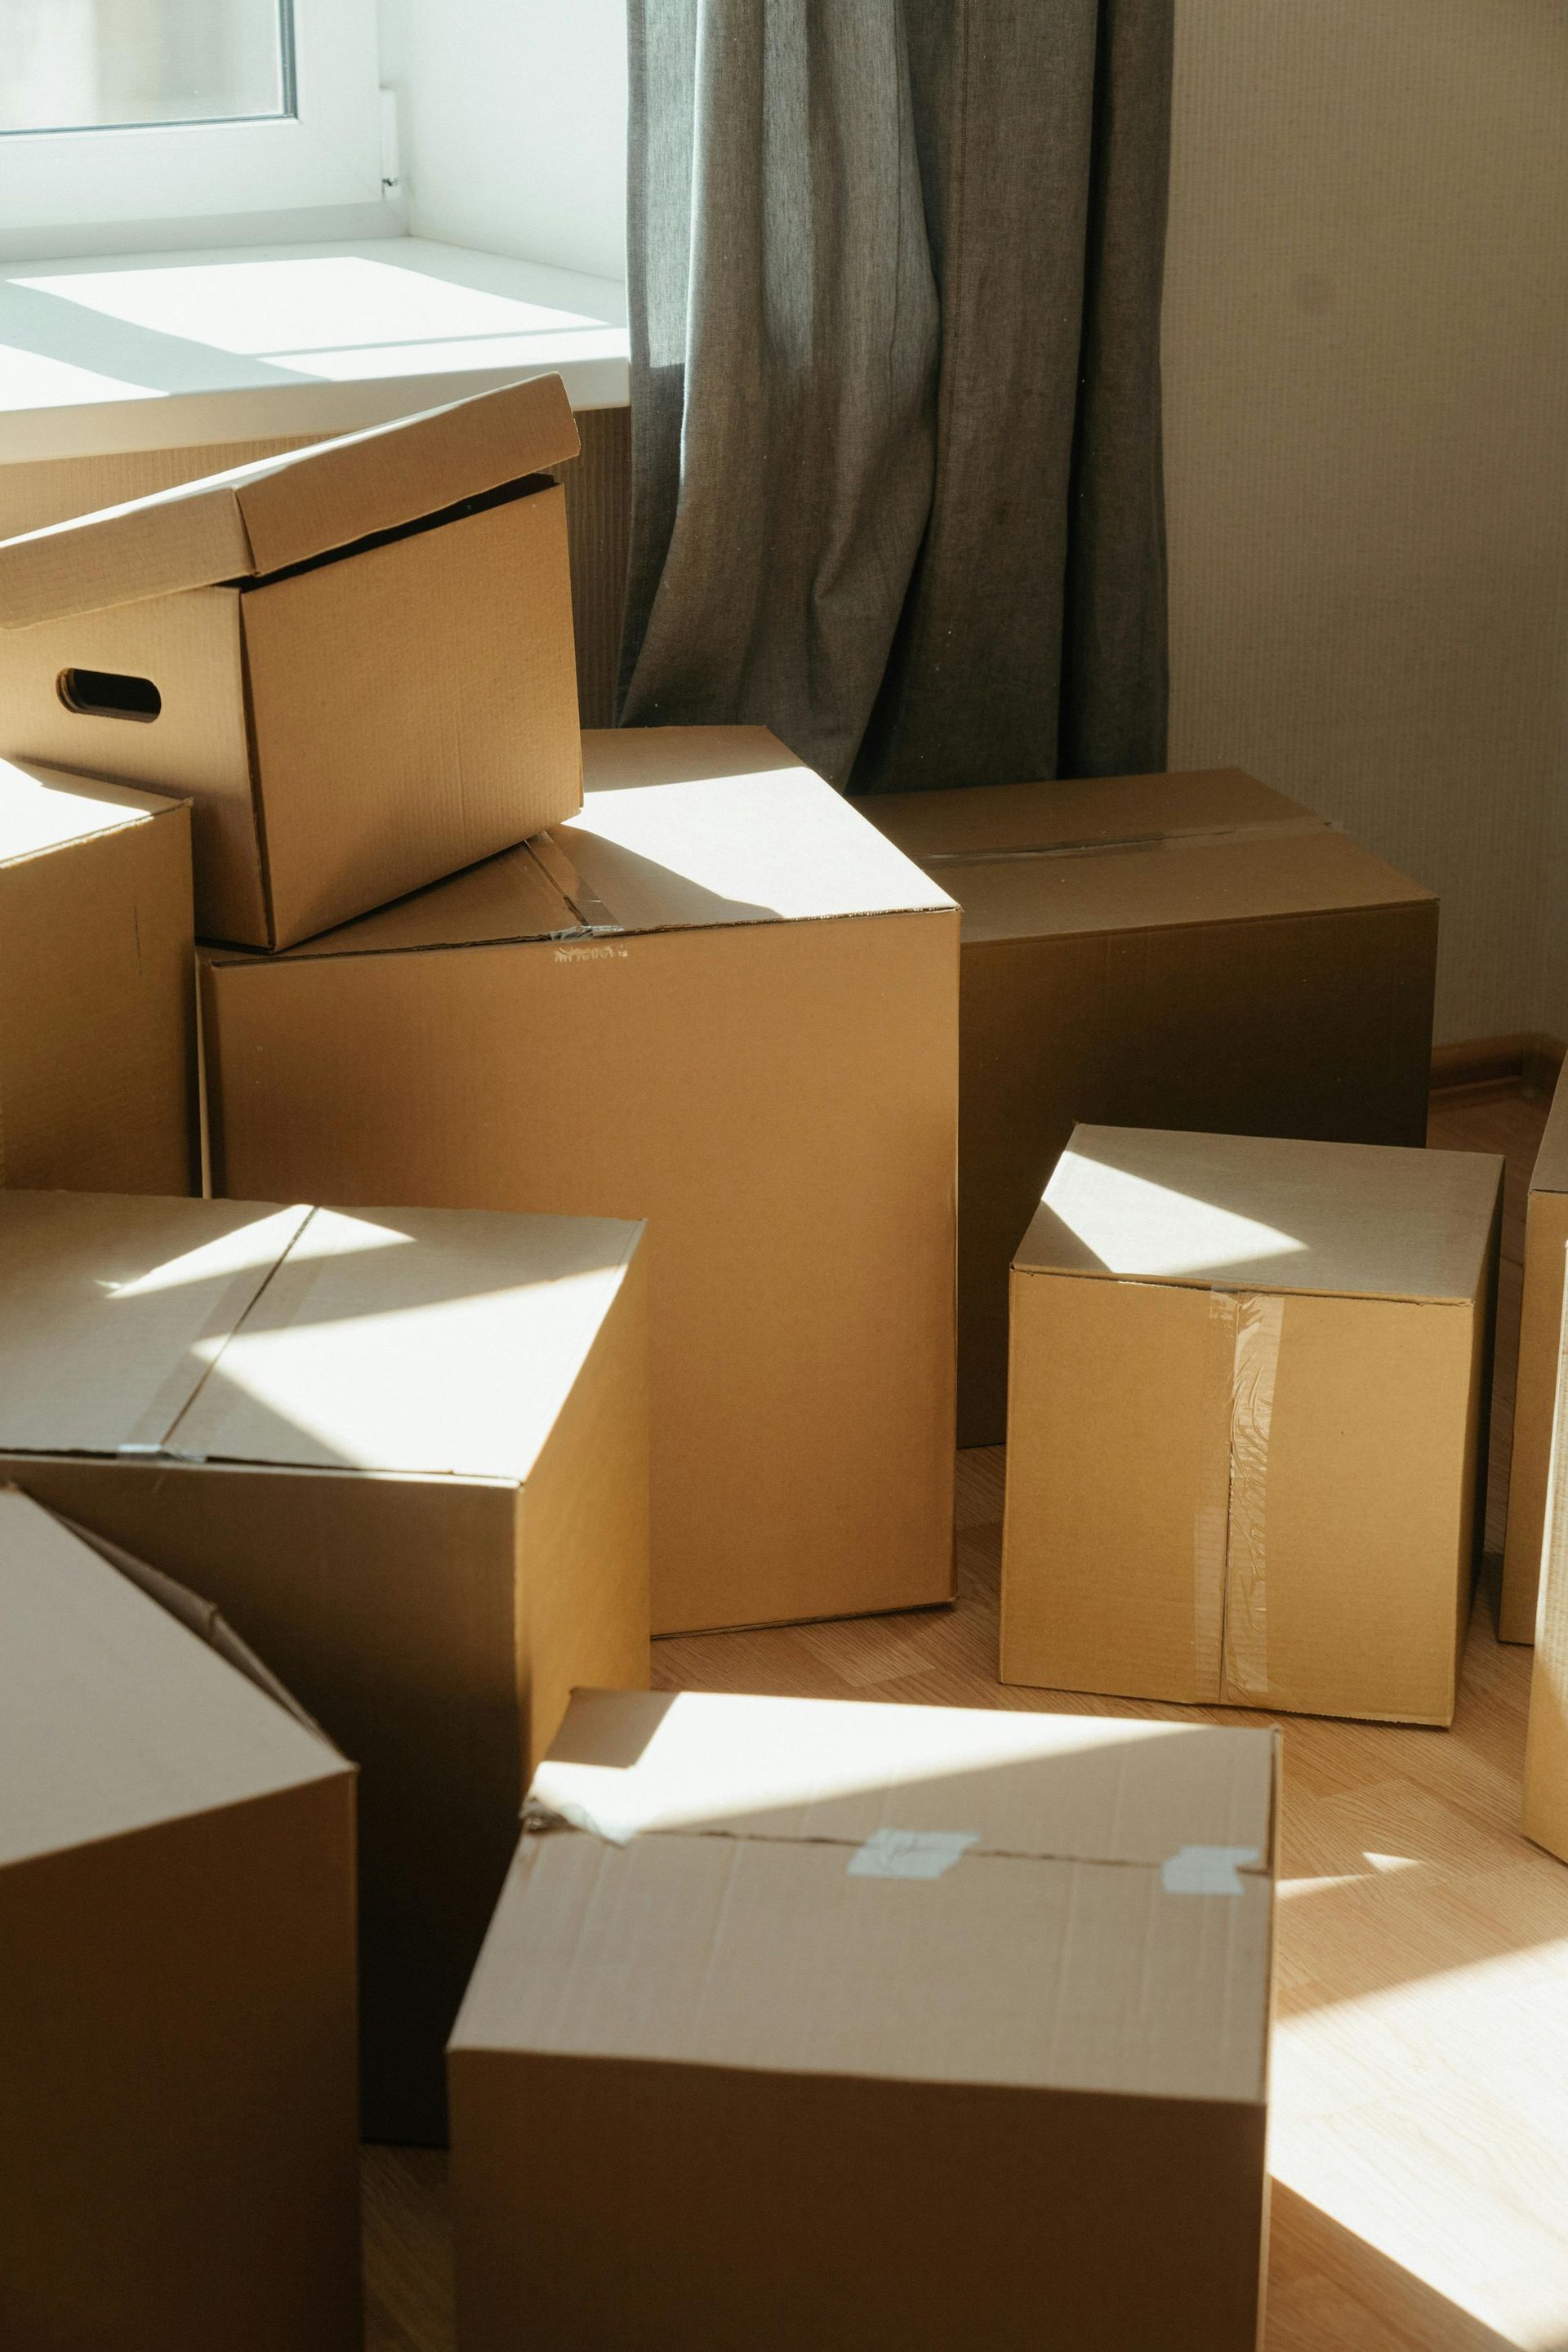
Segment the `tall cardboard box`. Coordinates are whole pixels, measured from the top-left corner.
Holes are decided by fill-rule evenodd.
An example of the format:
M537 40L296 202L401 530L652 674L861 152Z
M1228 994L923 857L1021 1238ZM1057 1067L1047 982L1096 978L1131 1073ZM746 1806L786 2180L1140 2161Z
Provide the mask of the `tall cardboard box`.
M1563 1304L1565 1252L1568 1248L1568 1074L1560 1077L1531 1177L1527 1211L1523 1286L1499 1632L1503 1640L1528 1643L1535 1639Z
M1260 2327L1279 1736L1274 1733L1022 1714L682 1695L634 1698L580 1694L532 1787L523 1838L449 2045L458 2332L473 2352L852 2352L892 2345L915 2352L1253 2352Z
M203 971L215 1187L220 1192L648 1218L653 1363L653 1592L656 1632L716 1628L896 1609L951 1597L958 914L945 896L763 729L667 729L585 735L587 796L581 819L419 898L276 960L211 955Z
M1076 1129L1015 1261L1002 1604L1002 1678L1045 1687L1416 1723L1451 1721L1481 1527L1502 1165L1495 1156L1088 1127Z
M1527 1836L1568 1863L1568 1378L1563 1368L1568 1350L1568 1331L1561 1313L1552 1364L1555 1402L1543 1513L1543 1528L1524 1776L1522 1826ZM1556 1278L1560 1290L1563 1280L1563 1251L1559 1250ZM1559 1087L1556 1110L1561 1110L1564 1090ZM1546 1269L1538 1263L1535 1270L1538 1284Z
M16 1488L0 1489L0 2332L11 2352L353 2352L361 2341L356 2122L353 1768L181 1592L109 1559Z
M192 1190L195 1177L195 1013L189 809L178 800L0 759L0 1185L178 1192Z
M646 1307L637 1227L598 1221L421 1212L377 1213L64 1193L0 1193L0 1475L211 1600L359 1766L364 2122L367 2137L433 2139L442 2132L442 2047L512 1850L521 1795L577 1682L646 1685L647 1670Z
M574 812L582 793L563 490L542 470L577 454L577 434L559 376L548 376L202 479L0 543L0 751L187 794L194 803L197 931L264 948L286 945L426 884Z
M1012 1255L1076 1121L1415 1146L1425 1142L1438 912L1436 899L1296 803L1237 770L900 794L861 802L865 814L960 900L963 909L960 1221L960 1444L1000 1443L1005 1421L1007 1279Z

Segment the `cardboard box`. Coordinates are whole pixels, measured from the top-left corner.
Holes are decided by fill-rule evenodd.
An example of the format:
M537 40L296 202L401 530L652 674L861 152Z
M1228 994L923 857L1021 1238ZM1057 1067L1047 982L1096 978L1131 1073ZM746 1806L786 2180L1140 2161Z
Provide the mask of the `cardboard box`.
M1451 1721L1481 1529L1502 1167L1495 1156L1079 1126L1015 1261L1002 1604L1002 1678L1052 1688L1415 1723Z
M449 2047L458 2334L471 2352L781 2352L984 2347L986 2352L1253 2352L1261 2317L1278 1734L1040 1715L684 1695L630 1698L580 1693L532 1789L523 1836Z
M889 1610L951 1598L958 917L949 899L763 730L611 730L584 738L589 790L581 820L421 897L278 960L211 956L203 973L216 1190L648 1218L652 1234L654 1629L666 1633Z
M285 945L416 888L574 812L581 801L576 692L563 490L542 470L576 455L578 439L560 377L549 376L205 478L0 543L0 751L188 794L194 803L197 931L261 947Z
M858 805L963 904L959 1443L1000 1443L1005 1425L1007 1274L1011 1259L1076 1121L1415 1146L1426 1140L1438 902L1303 807L1236 770L939 792L869 799Z
M0 1489L0 2293L11 2352L160 2352L219 2345L227 2352L349 2352L361 2342L357 2123L355 2117L353 1769L186 1593L109 1558L15 1488Z
M262 1653L360 1769L364 2122L371 2138L438 2138L443 2126L442 2047L512 1849L527 1778L581 1680L645 1685L647 1672L646 1307L637 1228L597 1221L413 1212L391 1213L63 1193L0 1193L0 1475L202 1592Z
M189 809L176 800L0 759L0 1185L180 1192L195 1184L195 1018Z
M1526 1219L1525 1258L1503 1568L1499 1612L1499 1633L1502 1640L1530 1643L1535 1637L1563 1307L1565 1251L1568 1247L1568 1075L1561 1076L1531 1176Z
M1568 1861L1568 1380L1563 1371L1568 1336L1560 1312L1557 1342L1552 1358L1555 1406L1547 1487L1542 1514L1543 1534L1524 1775L1522 1825L1527 1835L1563 1860ZM1562 1250L1555 1272L1560 1287L1564 1276ZM1564 1091L1559 1087L1556 1108L1561 1109ZM1536 1265L1538 1286L1544 1268Z

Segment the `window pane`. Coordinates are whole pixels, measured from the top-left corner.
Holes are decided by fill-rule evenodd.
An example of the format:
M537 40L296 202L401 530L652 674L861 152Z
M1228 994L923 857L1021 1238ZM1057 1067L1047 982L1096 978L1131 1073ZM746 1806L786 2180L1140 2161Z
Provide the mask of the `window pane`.
M290 0L0 0L0 134L279 116L293 111L289 62Z

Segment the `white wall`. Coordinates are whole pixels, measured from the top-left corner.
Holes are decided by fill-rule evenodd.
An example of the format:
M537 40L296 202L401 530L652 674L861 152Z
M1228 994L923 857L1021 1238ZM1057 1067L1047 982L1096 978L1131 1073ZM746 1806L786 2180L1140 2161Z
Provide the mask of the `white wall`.
M626 0L381 0L384 83L398 89L403 162L411 233L619 279L625 268Z
M1163 347L1172 590L1173 763L1238 762L1336 818L1444 898L1438 1038L1473 1038L1539 1028L1568 1035L1568 10L1554 0L1181 0Z

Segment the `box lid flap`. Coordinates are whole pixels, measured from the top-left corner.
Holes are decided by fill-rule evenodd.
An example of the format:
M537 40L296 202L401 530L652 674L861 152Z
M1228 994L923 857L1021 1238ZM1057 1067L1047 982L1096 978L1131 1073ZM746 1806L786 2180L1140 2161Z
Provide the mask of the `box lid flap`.
M1559 1078L1531 1175L1531 1189L1532 1192L1568 1192L1568 1065L1564 1065L1564 1073Z
M625 1843L574 1831L526 1836L456 2027L452 2046L914 2080L1004 2084L1254 2102L1264 2096L1270 1942L1274 1733L1017 1714L681 1696L668 1699L578 1696L531 1801L592 1799L617 1821ZM608 1780L637 1784L611 1808Z
M134 1580L111 1564L101 1550L15 1487L0 1489L0 1866L300 1786L353 1769L306 1721L241 1672L174 1610L152 1597L145 1572Z
M425 413L263 459L0 542L0 627L16 628L206 584L261 576L409 522L575 457L580 444L561 377L545 374Z
M529 1818L558 1818L616 1843L648 1834L678 1832L858 1845L888 1831L963 1832L980 1852L1158 1866L1185 1844L1258 1848L1258 1867L1269 1859L1269 1734L1090 1717L698 1694L578 1692L532 1782Z
M641 1226L604 1220L436 1211L347 1213L245 1203L0 1192L0 1451L167 1455L175 1459L524 1480L569 1394L637 1245Z
M1320 817L1239 771L1227 770L904 795L860 803L867 814L961 901L965 943L1133 932L1405 904L1436 904L1431 893L1396 872Z
M43 856L76 842L137 825L182 804L169 797L28 762L0 759L0 867Z
M1263 826L1326 827L1326 820L1237 768L996 785L869 797L863 804L867 816L910 856L928 866L980 862L997 855L1027 856L1155 845L1181 833L1209 835Z
M584 803L581 816L512 851L287 952L289 960L563 938L952 909L949 896L863 820L858 811L761 727L587 730L584 735ZM245 962L244 956L212 950L213 962Z
M1483 1283L1503 1163L1495 1155L1079 1125L1058 1163L1014 1262L1020 1271L1127 1278L1210 1287L1469 1303Z

